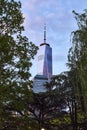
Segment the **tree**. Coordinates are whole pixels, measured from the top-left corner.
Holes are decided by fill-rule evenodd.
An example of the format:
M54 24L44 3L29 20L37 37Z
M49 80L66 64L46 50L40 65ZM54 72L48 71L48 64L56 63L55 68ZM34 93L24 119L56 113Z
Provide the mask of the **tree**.
M45 86L47 89L47 91L42 93L34 93L33 96L33 101L32 99L31 103L28 101L26 102L28 107L28 111L30 111L32 120L36 122L34 124L38 125L37 126L36 130L43 128L47 129L48 130L55 130L53 129L61 130L59 129L63 130L70 129L77 130L77 125L78 127L79 122L77 122L77 116L78 112L77 111L79 107L79 105L75 97L74 90L73 78L73 74L75 74L75 72L67 71L69 72L64 72L58 75L52 77L51 82L47 82L45 85ZM68 107L68 112L67 110ZM75 82L75 79L74 80Z
M69 129L70 127L74 130L77 130L77 124L78 126L77 117L77 112L78 114L77 109L79 108L79 104L77 103L77 99L75 97L75 89L74 91L75 87L76 80L75 77L76 79L75 74L76 74L74 70L74 72L72 71L67 71L53 77L52 78L51 83L50 81L50 85L48 82L46 87L50 88L52 88L47 90L49 91L51 90L52 92L53 88L56 92L57 90L57 96L55 97L59 99L58 102L61 101L60 106L62 105L61 109L60 110L62 111L58 112L61 114L61 119L58 115L57 120L60 119L59 122L61 122L61 125L58 125L61 127L58 129ZM67 113L66 116L60 113L63 112ZM64 119L66 120L64 123ZM72 82L74 81L75 83ZM67 111L68 108L68 113ZM65 122L68 121L67 123ZM54 117L55 119L55 116Z
M85 119L87 119L87 113L86 115L87 111L87 9L86 11L85 9L83 14L79 14L74 11L73 11L75 18L77 22L78 28L78 30L72 32L72 46L69 50L68 59L68 65L70 69L70 72L72 72L72 77L71 75L72 79L71 81L73 84L73 91L74 97L77 102L78 105L79 103L79 108L81 108L79 114L83 114ZM86 130L87 128L84 124L85 128Z
M28 109L31 114L31 119L32 117L33 121L37 122L37 128L36 130L38 130L38 129L41 130L41 128L44 128L48 130L51 129L49 130L53 130L55 125L52 124L53 120L58 119L56 118L61 117L61 115L65 114L61 112L61 110L64 104L65 104L65 100L60 96L59 91L55 90L54 90L50 92L37 93L33 93L33 99L30 104L29 100L27 103Z
M33 59L37 51L37 47L31 42L29 42L27 37L22 35L22 33L24 30L23 23L24 19L21 12L21 3L13 0L8 0L10 1L4 0L0 0L0 129L4 129L6 130L8 126L9 128L7 129L14 129L14 126L19 127L22 125L26 125L26 108L25 101L28 100L32 99L32 95L30 91L30 89L32 86L32 81L29 80L30 76L31 76L30 72L30 68L32 65L31 59ZM18 117L17 115L15 119L13 115L13 114L17 113ZM20 128L23 129L24 127ZM20 122L23 121L22 123Z
M79 14L74 11L73 12L75 16L76 21L77 21L78 28L79 29L73 32L72 33L72 42L73 44L69 51L68 60L70 69L73 70L77 71L76 72L76 78L79 83L80 84L75 86L79 91L79 95L77 96L82 96L84 101L84 110L82 111L87 112L87 72L86 74L87 70L87 64L86 66L87 62L87 9L86 11L85 9L83 14Z
M62 84L64 80L64 77L61 73L59 76L55 76L58 77L58 81L59 82L55 82L55 81L57 78L53 78L48 84L48 81L45 85L45 86L47 89L47 91L45 92L37 93L33 93L33 100L31 102L28 100L26 101L27 109L31 114L31 116L30 116L32 120L33 120L36 127L36 129L35 130L41 130L41 128L45 128L47 130L53 130L56 126L59 130L60 128L59 124L54 124L55 120L56 120L66 114L67 113L62 111L62 109L65 107L66 101L65 97L62 95L64 95L64 91L65 89L61 86L59 86L60 82ZM56 88L55 86L56 83ZM33 127L32 125L33 130L35 127L33 129ZM62 79L63 77L63 81Z

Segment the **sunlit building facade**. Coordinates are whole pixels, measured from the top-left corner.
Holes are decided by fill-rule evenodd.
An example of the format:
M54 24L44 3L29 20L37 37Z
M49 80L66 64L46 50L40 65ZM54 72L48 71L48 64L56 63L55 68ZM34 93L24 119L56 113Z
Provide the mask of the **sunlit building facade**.
M52 49L48 43L46 43L46 24L44 27L44 43L41 43L39 47L38 54L37 69L37 74L34 78L34 83L33 87L35 92L38 91L38 92L45 91L44 87L44 83L48 81L50 81L50 80L52 76Z
M49 44L43 43L41 45L40 43L40 48L38 54L38 63L37 68L38 66L38 72L36 72L40 75L44 75L48 77L46 78L50 79L52 76L52 49Z
M50 79L52 76L52 49L48 43L46 43L46 26L44 29L44 43L40 44L39 50L38 53L38 62L37 66L38 70L37 71L39 72L36 72L40 75L44 75L48 77L46 78Z
M37 75L34 77L33 88L33 89L35 93L44 92L46 91L45 84L47 81L48 83L48 78L46 76L42 75Z

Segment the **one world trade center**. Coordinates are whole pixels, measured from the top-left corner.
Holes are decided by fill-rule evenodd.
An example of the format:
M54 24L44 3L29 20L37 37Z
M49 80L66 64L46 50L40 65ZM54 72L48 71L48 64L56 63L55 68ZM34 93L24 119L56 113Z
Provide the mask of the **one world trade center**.
M37 71L39 72L36 72L40 75L45 75L48 79L49 81L51 79L52 75L52 49L48 43L46 43L46 25L44 25L44 43L41 43L39 48L38 55L38 61L37 68L38 68Z

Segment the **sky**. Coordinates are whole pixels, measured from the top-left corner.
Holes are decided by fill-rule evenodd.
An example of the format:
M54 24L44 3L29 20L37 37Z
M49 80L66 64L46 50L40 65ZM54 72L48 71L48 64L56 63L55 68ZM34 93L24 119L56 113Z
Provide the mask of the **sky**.
M77 25L76 21L72 12L74 10L78 13L83 13L85 8L86 10L87 8L87 0L20 0L22 4L22 9L23 17L25 18L24 23L25 30L24 34L29 38L29 41L32 41L35 45L39 46L44 41L43 39L44 23L46 23L46 38L47 43L49 43L52 48L53 62L53 75L55 75L68 70L68 68L66 65L67 61L68 63L68 59L67 57L69 49L71 46L71 32L76 30L77 29ZM33 63L31 70L32 77L34 77L37 73L37 55L36 55L34 60L32 61Z

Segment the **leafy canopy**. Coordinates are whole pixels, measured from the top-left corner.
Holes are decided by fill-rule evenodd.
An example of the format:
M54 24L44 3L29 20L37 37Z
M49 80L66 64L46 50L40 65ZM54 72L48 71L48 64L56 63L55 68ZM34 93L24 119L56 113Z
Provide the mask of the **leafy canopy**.
M30 68L32 65L31 59L33 59L37 51L37 47L31 42L29 42L27 37L25 35L24 37L22 33L24 30L23 23L24 19L22 15L21 8L21 3L13 0L0 0L0 126L1 128L6 126L6 122L8 122L9 126L11 124L10 121L14 119L12 116L13 111L19 113L20 115L24 115L25 114L24 111L26 111L25 101L31 99L31 94L29 88L33 87L32 86L32 81L29 80L30 76L31 76L30 72ZM12 122L16 123L16 120ZM25 118L20 118L23 119Z

